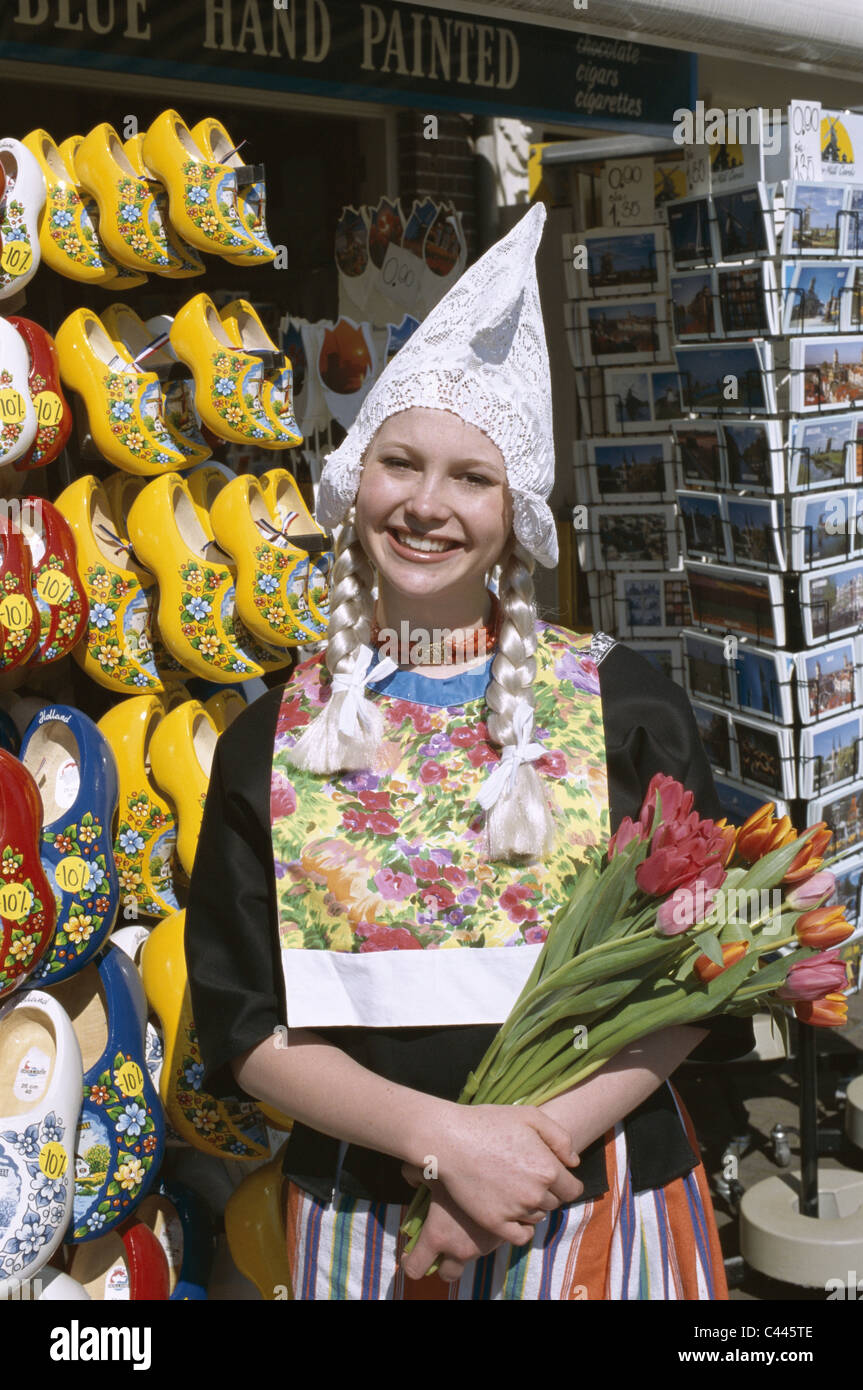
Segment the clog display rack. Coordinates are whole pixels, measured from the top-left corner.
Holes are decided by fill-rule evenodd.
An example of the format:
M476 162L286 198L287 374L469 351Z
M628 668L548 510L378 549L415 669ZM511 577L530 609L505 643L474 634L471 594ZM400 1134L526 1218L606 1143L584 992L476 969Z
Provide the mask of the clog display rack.
M0 1298L164 1300L289 1296L283 1267L280 1156L292 1121L251 1101L207 1095L184 962L184 908L216 742L235 717L326 633L333 540L313 521L314 465L347 427L375 375L465 265L464 237L454 209L425 200L405 216L397 202L345 211L335 235L338 272L353 289L333 323L310 324L215 285L206 294L183 282L225 265L255 272L279 255L267 232L265 170L242 157L222 122L210 117L189 127L177 111L164 111L142 132L124 141L109 122L59 142L43 129L0 140L0 1101ZM138 311L135 291L158 278L160 313ZM52 276L76 290L75 308L51 290ZM387 257L398 261L396 299L387 298ZM117 298L92 308L94 288Z

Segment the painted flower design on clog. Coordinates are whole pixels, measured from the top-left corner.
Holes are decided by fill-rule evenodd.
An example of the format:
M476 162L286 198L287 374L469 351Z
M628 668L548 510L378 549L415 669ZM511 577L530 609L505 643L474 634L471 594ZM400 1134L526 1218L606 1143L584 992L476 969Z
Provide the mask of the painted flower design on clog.
M298 555L295 548L282 549L264 541L255 551L256 564L253 602L273 631L273 640L297 641L297 628L312 642L326 633L328 618L327 603L328 595L326 562L331 560L331 555L321 557L312 568L306 555Z
M54 927L55 907L26 871L23 847L7 843L0 849L0 891L4 902L3 915L9 924L8 934L0 933L0 995L7 993L33 971L34 964L47 948Z
M194 1024L189 1022L184 1031L184 1048L178 1049L179 1059L175 1068L172 1088L183 1119L191 1126L203 1149L241 1158L258 1158L269 1145L260 1112L255 1108L244 1110L237 1099L217 1100L200 1089L204 1071Z
M94 224L80 196L71 184L49 183L45 214L51 239L74 264L99 269L106 267L104 251Z
M146 789L133 791L127 798L125 808L121 808L114 845L114 856L121 888L126 896L133 895L139 912L149 916L164 917L177 910L178 905L174 890L172 862L176 845L176 823L167 808L155 805ZM147 872L153 889L148 889L144 871L145 856L148 860Z
M156 596L156 589L144 590L133 573L124 574L118 570L109 571L104 564L89 565L83 577L90 595L99 596L91 605L86 641L88 654L104 675L129 687L143 692L162 690L162 685L153 656L153 607Z
M125 1218L140 1198L153 1166L159 1143L159 1127L152 1108L142 1090L133 1090L140 1067L131 1053L117 1050L111 1065L84 1085L84 1107L78 1133L72 1241L84 1240L102 1233Z
M130 372L108 373L104 379L111 432L120 444L143 463L176 466L178 456L174 443L164 424L160 391L157 379L147 379L142 390L142 378Z
M30 1268L39 1252L48 1244L67 1219L67 1199L70 1174L68 1163L47 1145L62 1146L66 1125L63 1119L51 1110L40 1122L29 1125L21 1132L11 1129L0 1132L0 1283ZM10 1227L17 1210L18 1217Z
M249 236L237 212L238 191L236 173L223 165L202 163L196 160L188 160L182 165L183 201L186 214L205 237L221 250L238 249L250 257L272 258L266 247L255 242L250 243Z
M261 399L264 374L263 364L259 362L249 366L248 357L235 355L227 352L219 352L211 355L214 377L212 383L212 403L217 413L234 430L247 430L249 438L272 440L273 431L265 413Z

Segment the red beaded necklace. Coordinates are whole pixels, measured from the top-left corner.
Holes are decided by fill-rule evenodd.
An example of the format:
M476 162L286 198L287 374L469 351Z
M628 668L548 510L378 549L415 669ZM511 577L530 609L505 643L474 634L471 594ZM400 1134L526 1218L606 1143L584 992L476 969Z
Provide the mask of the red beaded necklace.
M489 654L498 640L501 623L500 603L496 595L491 595L491 609L488 622L477 628L459 629L435 629L432 633L419 629L412 630L405 619L400 625L400 630L380 627L376 620L372 623L370 638L372 645L380 648L382 656L390 656L401 666L426 666L461 664Z

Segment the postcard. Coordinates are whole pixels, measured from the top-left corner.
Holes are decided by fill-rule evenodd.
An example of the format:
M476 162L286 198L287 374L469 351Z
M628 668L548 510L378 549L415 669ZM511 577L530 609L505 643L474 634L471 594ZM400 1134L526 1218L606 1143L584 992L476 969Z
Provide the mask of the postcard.
M730 717L736 748L736 774L743 782L760 786L769 792L787 798L796 796L796 778L792 730L735 714Z
M782 648L785 641L785 622L781 576L773 574L765 574L686 561L685 567L689 585L694 624L724 632L731 631L748 635L760 643Z
M793 658L789 653L766 651L744 642L737 644L733 664L736 677L736 690L737 704L741 710L763 716L780 723L789 724L793 722L792 682Z
M852 481L854 474L849 470L855 448L858 426L863 423L853 415L832 415L823 419L792 421L789 445L789 492L812 490L822 484Z
M782 256L803 255L823 255L838 252L841 228L844 220L841 215L845 206L846 188L816 183L807 184L790 181L786 184L785 199L785 216L781 252Z
M575 270L579 287L578 298L601 298L621 295L636 296L652 291L664 291L667 285L668 261L667 234L664 225L622 231L618 229L596 229L575 235L576 244L584 245L585 268Z
M673 427L683 485L698 483L710 484L715 487L721 486L725 480L721 429L721 425L703 421L688 421Z
M765 184L758 184L713 195L714 227L716 242L715 261L727 261L757 257L768 257L776 254L772 209Z
M833 834L830 846L830 854L841 854L846 850L858 847L863 839L863 792L851 789L823 798L818 797L809 801L806 807L806 818L808 827L824 821Z
M673 505L647 507L643 504L637 507L623 506L593 507L592 514L596 524L595 545L595 567L613 569L676 569L679 557L677 541L675 509Z
M803 728L800 737L800 796L806 798L823 795L833 788L860 776L861 752L861 716L858 711Z
M705 346L688 345L672 348L681 381L681 404L684 411L759 414L775 413L771 410L772 398L765 366L772 366L772 354L767 361L760 354L756 342Z
M711 765L719 771L733 774L734 768L730 721L727 712L693 701L691 705L700 739Z
M804 333L835 333L852 331L852 294L855 267L852 263L839 261L823 264L809 261L798 263L784 300L783 332L790 335Z
M684 631L682 635L682 651L685 686L692 697L703 698L717 704L727 706L734 703L734 670L731 659L737 643L718 637L710 637L700 633Z
M790 343L790 409L795 412L808 412L839 407L856 407L863 403L863 334L851 337L806 339L793 337ZM693 349L676 349L681 352Z
M617 574L616 594L617 631L624 641L630 637L679 636L680 630L692 622L687 584L684 576L667 576L659 574Z
M779 421L743 421L723 420L720 426L728 472L728 481L732 489L773 493L784 492L784 453Z
M726 816L730 824L740 826L756 811L763 805L765 799L762 793L757 792L726 776L714 777L714 784L720 804L722 814ZM788 804L777 797L770 797L774 804L776 817L780 818L788 813Z
M829 571L803 572L800 577L800 603L805 643L809 646L856 631L863 622L863 562L857 562Z
M737 267L717 267L716 280L717 308L721 333L725 338L744 337L748 338L779 334L778 294L772 262L761 262L757 264Z
M653 421L659 423L680 418L680 386L679 375L676 369L654 368L651 374L650 385Z
M796 571L850 559L854 548L858 509L863 511L863 499L858 500L855 492L841 490L793 498L791 505L791 528L792 566Z
M662 295L640 300L604 300L579 304L582 339L583 361L585 365L606 366L665 361L669 359L668 314L666 297Z
M721 497L716 493L678 491L677 499L683 531L686 558L719 561L732 560L727 537Z
M807 724L845 712L860 704L862 695L859 674L861 664L857 646L860 639L849 639L827 644L812 651L799 653L795 657L797 704L801 722Z
M673 267L678 270L701 264L711 263L715 260L709 197L696 197L670 201L665 204Z
M841 907L848 922L857 927L860 919L861 911L861 882L863 882L863 853L859 853L834 866L835 889L827 904Z
M605 383L607 427L610 433L639 431L653 422L649 372L644 370L636 371L613 369L605 372Z
M769 499L728 496L724 502L727 518L732 562L742 567L760 568L764 567L785 569L785 559L781 536L780 518L777 503Z
M675 337L678 341L701 338L715 338L721 336L721 327L718 316L714 272L709 269L673 274L670 278L670 297L672 313L672 324Z
M863 187L852 187L846 190L846 207L842 219L843 231L840 240L840 255L863 256Z
M619 499L623 501L653 501L672 497L674 492L672 441L666 436L628 436L624 438L590 440L586 442L585 453L592 499L597 502Z

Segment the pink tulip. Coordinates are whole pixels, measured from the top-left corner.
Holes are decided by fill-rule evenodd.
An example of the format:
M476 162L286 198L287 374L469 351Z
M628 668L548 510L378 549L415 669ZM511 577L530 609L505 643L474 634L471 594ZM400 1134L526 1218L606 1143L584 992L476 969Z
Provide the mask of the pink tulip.
M787 895L785 902L788 907L804 911L817 906L832 894L835 888L835 876L828 871L819 871L799 884Z
M846 964L838 958L838 949L820 952L814 956L792 966L784 986L777 991L777 996L788 1002L817 1000L832 992L845 988L847 984Z
M681 933L697 922L701 922L709 914L717 895L717 889L706 885L704 878L676 889L667 900L660 905L657 915L657 928L662 935L673 936Z
M643 841L646 837L643 827L629 817L625 817L621 822L616 832L610 837L608 845L608 856L610 860L634 841Z

